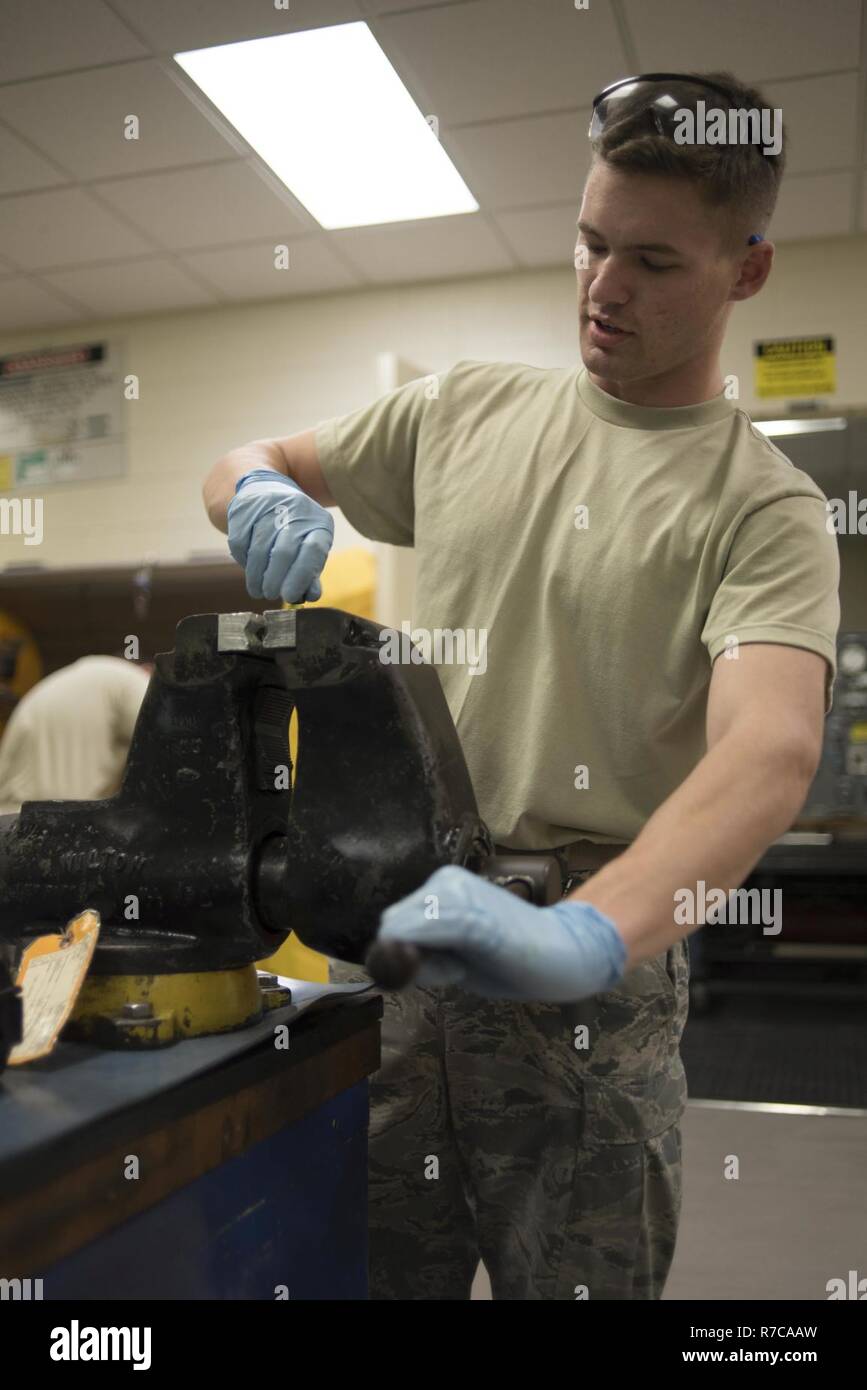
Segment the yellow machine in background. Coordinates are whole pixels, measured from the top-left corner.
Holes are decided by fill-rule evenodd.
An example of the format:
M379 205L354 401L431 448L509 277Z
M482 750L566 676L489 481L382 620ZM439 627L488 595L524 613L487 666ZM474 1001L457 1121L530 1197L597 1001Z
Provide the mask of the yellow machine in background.
M321 575L322 597L310 605L337 608L373 621L376 585L376 560L372 553L360 547L355 547L330 556ZM311 950L291 934L277 952L259 963L259 967L292 978L321 982L328 982L327 957ZM288 734L293 767L293 781L298 749L297 714L293 713Z
M7 613L0 611L0 734L4 729L9 716L17 703L43 676L43 663L36 645L27 629Z

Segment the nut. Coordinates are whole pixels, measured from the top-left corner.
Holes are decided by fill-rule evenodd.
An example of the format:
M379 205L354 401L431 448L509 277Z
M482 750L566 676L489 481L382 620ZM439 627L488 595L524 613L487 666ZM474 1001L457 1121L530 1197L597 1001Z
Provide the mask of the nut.
M126 1020L145 1021L153 1018L154 1014L153 1004L145 1001L140 1001L136 1002L128 1002L123 1006L120 1017Z

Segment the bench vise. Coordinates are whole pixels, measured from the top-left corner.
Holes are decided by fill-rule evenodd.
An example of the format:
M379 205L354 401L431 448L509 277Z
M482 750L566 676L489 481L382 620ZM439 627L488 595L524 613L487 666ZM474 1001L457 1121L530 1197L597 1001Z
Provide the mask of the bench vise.
M122 786L115 796L101 801L26 802L17 816L0 818L0 933L21 943L42 932L55 931L85 907L98 910L103 924L90 975L135 977L237 970L274 953L291 930L311 949L351 962L365 962L384 909L421 885L436 868L459 864L542 904L560 896L560 873L555 859L495 855L489 831L480 818L467 767L436 671L430 665L385 663L381 626L333 608L188 616L177 626L175 651L160 654L136 724ZM288 729L294 709L298 722L297 767L290 765Z

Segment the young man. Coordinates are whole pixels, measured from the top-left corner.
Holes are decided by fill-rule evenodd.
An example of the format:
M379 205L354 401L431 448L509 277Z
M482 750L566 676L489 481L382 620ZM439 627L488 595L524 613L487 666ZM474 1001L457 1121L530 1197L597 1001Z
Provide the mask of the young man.
M370 1145L371 1294L377 1298L466 1299L480 1253L497 1299L659 1298L672 1259L680 1204L680 1129L686 1087L678 1047L687 1009L686 935L695 924L674 910L686 890L734 889L801 809L820 754L839 618L837 557L820 490L758 432L725 390L719 357L731 306L758 293L772 268L773 246L762 240L774 208L784 158L748 144L690 146L675 139L674 112L768 107L761 94L720 73L616 84L593 103L593 160L581 205L576 259L583 371L461 361L437 383L414 382L368 407L285 440L258 441L221 459L204 488L210 516L228 535L254 596L313 598L333 529L325 508L336 503L364 535L417 548L416 626L486 633L486 671L444 664L439 670L485 820L500 847L558 851L575 889L553 908L534 908L460 868L443 869L385 916L381 935L420 946L425 962L415 988L386 998L382 1067L373 1082Z

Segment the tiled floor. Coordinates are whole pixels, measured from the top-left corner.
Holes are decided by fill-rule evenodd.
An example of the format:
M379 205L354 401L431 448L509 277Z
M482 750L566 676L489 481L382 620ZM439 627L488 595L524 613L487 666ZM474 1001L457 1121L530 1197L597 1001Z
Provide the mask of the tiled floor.
M867 1278L867 1202L864 1195L867 1170L867 1114L793 1114L690 1104L684 1120L684 1200L678 1244L664 1297L668 1299L826 1300L828 1281L856 1269ZM739 1159L739 1179L727 1181L722 1173L729 1153Z
M859 1278L867 1278L867 1113L825 1114L790 1113L691 1103L684 1118L684 1199L678 1243L664 1298L678 1300L827 1300L827 1282L857 1269ZM473 1299L490 1299L490 1284L481 1266L473 1287ZM738 1158L738 1179L724 1177L725 1167L733 1168L729 1155Z

